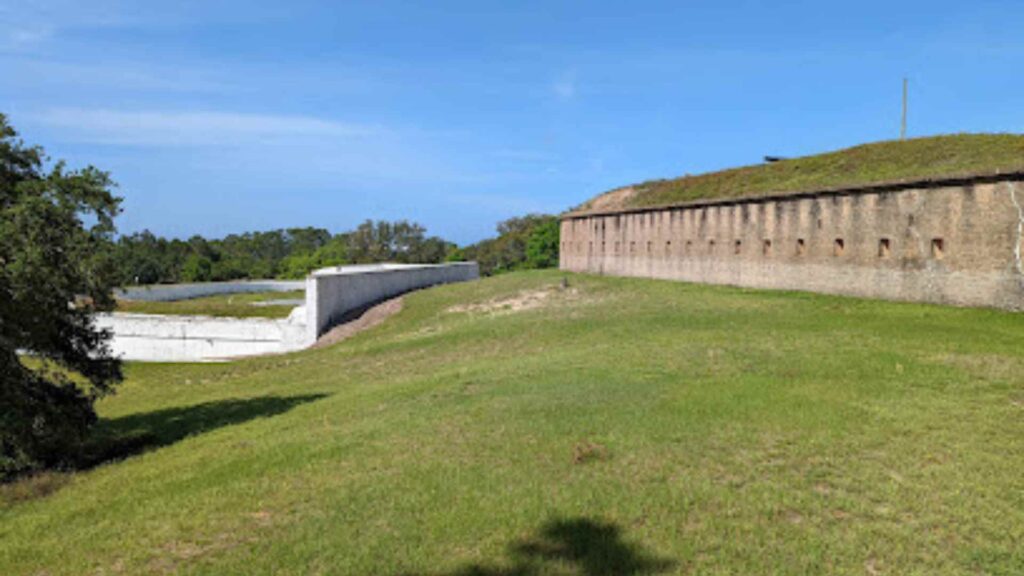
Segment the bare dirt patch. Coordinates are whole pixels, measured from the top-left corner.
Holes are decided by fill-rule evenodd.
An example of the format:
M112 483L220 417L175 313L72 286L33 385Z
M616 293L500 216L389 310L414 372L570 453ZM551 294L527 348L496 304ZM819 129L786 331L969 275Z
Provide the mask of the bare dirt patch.
M621 209L627 206L632 198L636 196L637 192L633 186L628 186L612 190L594 198L579 208L582 210L603 211Z
M45 497L59 490L71 480L70 474L54 472L43 472L21 478L5 484L0 484L0 509L15 504Z
M489 300L481 303L456 305L448 308L448 312L457 313L464 312L490 314L513 313L536 309L547 305L552 298L556 296L576 297L579 291L575 288L562 288L558 286L549 286L535 290L527 290L521 291L511 296Z
M468 304L452 306L447 310L454 312L491 313L496 312L517 312L541 307L551 294L551 290L533 290L531 291L524 291L510 297L492 300L476 304Z
M404 299L400 296L385 301L371 307L333 328L319 338L312 348L323 348L345 340L360 332L378 325L391 316L402 310Z

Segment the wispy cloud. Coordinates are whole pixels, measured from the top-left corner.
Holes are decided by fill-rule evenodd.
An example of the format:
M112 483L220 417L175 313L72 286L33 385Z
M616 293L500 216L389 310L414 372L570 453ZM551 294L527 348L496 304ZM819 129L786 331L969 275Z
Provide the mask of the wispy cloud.
M556 159L554 155L548 152L538 150L526 149L510 149L505 148L495 150L491 153L493 157L503 160L507 160L527 162L539 162L552 161Z
M577 95L577 85L575 73L570 72L565 74L553 83L551 87L552 91L557 98L561 100L571 100Z
M46 26L24 26L20 27L11 27L0 33L0 49L8 50L16 52L34 48L43 43L51 37L53 32L52 29Z
M197 66L178 66L126 61L115 61L103 63L48 59L36 57L16 57L0 55L0 66L9 71L8 85L17 90L53 90L57 87L74 89L76 96L82 97L82 90L108 90L114 85L120 94L128 92L157 92L161 94L188 92L208 93L217 92L223 93L236 88L235 80L225 78L214 71Z
M443 200L454 206L470 207L476 210L496 214L508 215L534 213L558 213L562 208L551 201L539 201L516 194L472 193L448 193Z
M69 140L106 144L161 146L186 145L190 146L287 142L296 139L355 139L384 132L381 128L346 123L306 116L268 115L217 111L124 111L105 109L55 108L36 115L35 120L41 124L60 129Z

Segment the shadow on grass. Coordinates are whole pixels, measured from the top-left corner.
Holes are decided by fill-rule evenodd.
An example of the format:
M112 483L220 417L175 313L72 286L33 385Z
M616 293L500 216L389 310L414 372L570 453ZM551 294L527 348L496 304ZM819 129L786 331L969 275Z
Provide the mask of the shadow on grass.
M191 406L171 408L110 419L102 419L91 436L72 459L50 470L41 470L0 483L0 509L22 502L45 497L57 491L69 482L72 472L87 470L109 462L121 460L148 450L170 445L188 437L211 431L222 427L281 414L299 405L324 398L323 394L284 397L270 396L246 399L232 399L208 402Z
M663 573L675 566L675 562L655 556L623 540L620 528L616 525L584 518L551 521L544 525L535 537L509 546L511 565L504 567L487 566L479 564L468 565L451 572L430 574L429 576L536 576L553 573L586 576L634 576ZM428 576L407 574L404 576Z
M191 406L170 408L100 421L92 437L86 444L71 468L81 470L92 468L107 462L123 459L148 450L170 445L188 437L208 432L222 427L282 414L299 405L324 398L324 394L314 394L284 397L272 396L244 399L230 399L208 402Z

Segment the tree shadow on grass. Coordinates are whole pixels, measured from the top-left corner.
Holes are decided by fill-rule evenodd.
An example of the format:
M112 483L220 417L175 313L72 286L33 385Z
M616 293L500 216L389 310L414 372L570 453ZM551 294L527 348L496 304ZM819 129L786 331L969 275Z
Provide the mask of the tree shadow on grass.
M315 394L285 397L271 396L246 399L232 399L208 402L191 406L171 408L110 419L101 420L90 437L73 457L49 470L40 470L0 483L0 509L22 502L45 497L61 489L70 479L70 472L87 470L112 461L122 460L149 450L170 445L188 437L204 433L226 426L243 423L255 419L279 415L299 405L324 398L326 394Z
M675 561L655 556L634 545L624 541L619 527L613 524L584 518L551 521L544 525L535 537L509 546L511 565L504 567L487 566L479 564L468 565L451 572L437 573L430 576L538 576L544 574L572 574L580 576L636 576L662 573L675 566Z
M271 396L243 399L230 399L214 401L183 407L177 407L101 420L94 432L70 467L77 470L86 470L111 461L120 460L153 449L170 445L188 437L208 432L226 426L243 423L258 418L272 417L286 412L299 405L324 398L325 394L312 394L285 397Z

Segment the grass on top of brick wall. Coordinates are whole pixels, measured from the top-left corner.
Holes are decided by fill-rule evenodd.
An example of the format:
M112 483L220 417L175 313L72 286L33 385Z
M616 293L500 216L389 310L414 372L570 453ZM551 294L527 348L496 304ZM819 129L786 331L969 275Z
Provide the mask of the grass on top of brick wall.
M581 205L577 210L607 210L662 205L707 199L720 199L786 193L794 193L888 182L962 176L987 173L1024 170L1024 135L1008 134L958 134L865 144L833 152L789 159L773 163L748 166L670 179L653 180L607 192Z

